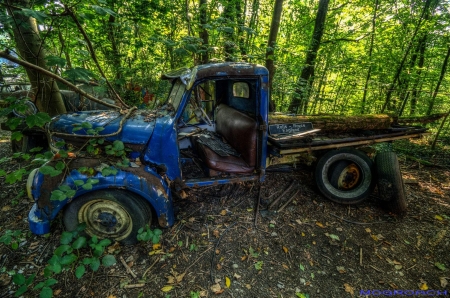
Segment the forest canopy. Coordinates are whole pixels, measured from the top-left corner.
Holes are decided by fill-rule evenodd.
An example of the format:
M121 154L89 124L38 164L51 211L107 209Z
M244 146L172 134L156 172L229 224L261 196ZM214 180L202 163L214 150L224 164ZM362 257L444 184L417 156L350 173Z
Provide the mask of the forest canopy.
M6 0L1 3L1 48L21 58L72 80L96 80L103 89L109 84L131 105L140 104L144 93L152 94L152 99L163 95L159 79L162 72L172 69L217 61L243 61L266 65L271 73L272 100L276 111L289 111L302 114L357 114L386 112L407 116L427 115L448 112L450 85L447 69L450 52L450 2L441 0L425 0L351 1L329 0L312 1L304 0L227 0L169 1L155 0L118 1L110 0L88 1L52 1ZM31 83L39 84L39 80L28 73ZM11 70L2 64L2 74ZM136 97L136 90L143 91ZM49 105L42 104L44 111ZM54 114L62 111L55 108Z

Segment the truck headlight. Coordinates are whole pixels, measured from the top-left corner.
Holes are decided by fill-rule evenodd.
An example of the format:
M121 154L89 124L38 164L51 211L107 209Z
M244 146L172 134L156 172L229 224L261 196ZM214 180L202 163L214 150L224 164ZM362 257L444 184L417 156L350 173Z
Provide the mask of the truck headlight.
M35 175L38 173L39 169L40 168L35 168L37 169L32 170L29 175L27 179L26 187L28 198L32 201L34 201L34 199L32 195L32 187Z

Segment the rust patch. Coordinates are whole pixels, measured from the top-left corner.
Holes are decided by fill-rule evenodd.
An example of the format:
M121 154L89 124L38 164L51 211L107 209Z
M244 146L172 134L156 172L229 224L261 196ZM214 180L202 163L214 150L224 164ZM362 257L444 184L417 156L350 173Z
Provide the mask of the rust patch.
M168 227L168 221L167 223L166 215L164 213L158 218L158 222L161 227Z

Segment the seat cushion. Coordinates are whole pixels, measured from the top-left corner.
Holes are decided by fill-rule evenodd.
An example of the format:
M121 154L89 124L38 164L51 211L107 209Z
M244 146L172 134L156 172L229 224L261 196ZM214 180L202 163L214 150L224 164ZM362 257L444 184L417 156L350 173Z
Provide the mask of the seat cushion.
M232 156L234 155L226 156L221 156L216 153L205 145L198 142L194 142L199 156L205 163L207 167L211 169L219 172L234 173L250 173L254 171L254 167L250 166L246 163L242 157Z
M217 108L216 113L216 132L224 137L227 142L238 152L239 152L246 163L251 167L255 167L256 163L257 149L257 122L249 116L224 104L220 104Z

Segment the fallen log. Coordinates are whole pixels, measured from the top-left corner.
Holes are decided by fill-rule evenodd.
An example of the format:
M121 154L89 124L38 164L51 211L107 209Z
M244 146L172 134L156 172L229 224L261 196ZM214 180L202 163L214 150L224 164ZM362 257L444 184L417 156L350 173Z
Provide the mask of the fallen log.
M414 123L418 123L425 124L437 121L444 117L447 113L441 113L437 114L433 114L428 116L423 116L405 117L401 117L397 119L397 123L403 125L408 125Z
M394 121L394 118L386 114L366 115L347 116L335 115L291 115L273 114L269 116L269 124L299 123L302 122L312 122L314 129L321 129L323 132L328 131L338 131L342 132L360 130L373 130L388 129Z

